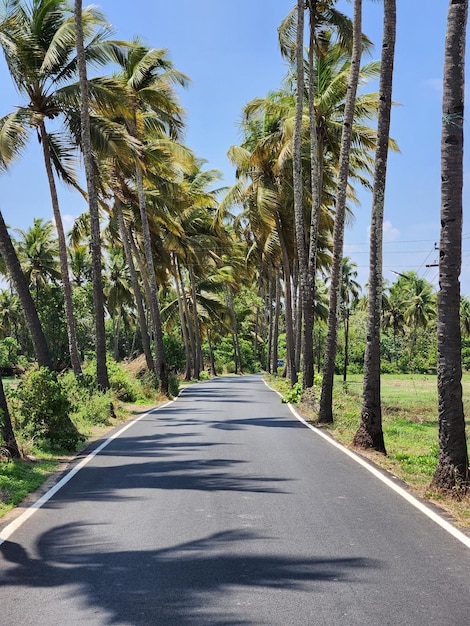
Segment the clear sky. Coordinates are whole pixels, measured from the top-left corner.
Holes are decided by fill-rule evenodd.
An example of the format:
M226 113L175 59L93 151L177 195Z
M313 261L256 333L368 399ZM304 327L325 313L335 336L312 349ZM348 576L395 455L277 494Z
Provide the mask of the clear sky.
M192 81L189 89L180 93L187 114L186 143L213 168L223 170L226 184L233 183L234 175L226 155L227 149L240 141L238 125L243 105L253 99L279 87L286 70L278 49L277 27L294 5L296 0L153 0L94 0L115 27L115 36L126 40L138 35L149 46L167 48L176 68L188 75ZM425 267L435 263L438 254L433 245L439 241L441 105L444 39L448 1L428 0L425 5L407 0L397 0L397 40L393 98L399 105L393 109L391 134L399 143L401 154L390 154L385 213L384 277L391 282L396 279L395 272L413 270L437 285L437 267ZM34 139L31 148L11 170L0 177L0 206L6 221L13 228L28 229L34 216L53 219L46 179L38 144ZM360 192L361 206L355 208L355 222L347 229L345 253L357 263L360 283L364 284L368 277L368 227L371 204L370 194ZM383 3L363 0L363 30L377 46L372 58L380 58ZM21 101L14 90L2 58L0 62L0 115L5 114ZM77 194L60 190L61 207L67 225L87 207ZM470 220L464 229L462 292L470 295ZM338 0L337 7L352 17L352 2Z

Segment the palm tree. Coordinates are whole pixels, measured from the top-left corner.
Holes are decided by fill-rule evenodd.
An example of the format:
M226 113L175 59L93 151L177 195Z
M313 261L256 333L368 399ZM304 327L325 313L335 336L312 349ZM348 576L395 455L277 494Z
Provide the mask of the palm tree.
M62 114L69 123L75 112L70 109L70 78L74 76L75 37L73 20L68 11L68 5L62 0L39 0L29 5L19 2L7 3L6 15L1 27L2 37L0 41L11 76L19 93L26 97L26 104L17 108L13 113L4 117L0 122L2 126L17 120L37 131L42 148L51 197L51 201L57 232L61 275L63 288L70 356L73 369L76 374L82 372L76 340L76 322L73 314L72 295L67 263L67 249L64 230L59 205L54 170L66 183L77 186L74 175L70 143L63 133L49 133L46 127L46 120L53 120ZM92 34L94 25L102 23L102 17L92 9L87 11L87 33Z
M382 427L380 379L381 370L380 353L380 335L382 308L382 257L383 223L386 177L392 98L393 66L396 35L396 0L384 0L384 20L379 95L378 137L375 163L370 240L370 258L367 336L364 369L363 399L360 425L354 436L353 444L360 448L371 448L380 452L386 453Z
M361 288L359 283L355 280L357 276L356 264L351 261L348 257L344 257L342 263L342 278L340 288L340 311L344 326L344 355L343 382L346 382L347 376L349 341L349 322L352 310L358 301Z
M104 317L104 307L101 248L100 224L98 206L98 198L96 188L96 182L93 169L89 107L90 97L87 76L83 26L82 0L75 0L74 9L75 39L79 77L80 93L81 144L83 153L87 185L90 220L94 310L96 370L98 388L105 390L109 388L109 381L106 362L106 343Z
M409 357L411 363L416 342L418 328L426 328L430 320L436 317L435 295L431 284L424 279L418 277L411 272L402 276L409 280L409 287L404 294L405 296L403 312L404 321L412 328Z
M38 304L38 300L41 289L46 290L52 281L55 285L61 276L58 264L56 241L54 233L54 227L51 221L45 221L41 218L34 218L32 227L27 230L15 229L21 236L16 243L18 254L23 271L28 281L30 289L34 290L36 297L36 304Z
M439 457L432 484L439 489L465 491L469 483L469 468L462 395L461 335L459 318L462 229L463 147L463 123L465 80L464 76L466 29L468 10L468 0L449 2L446 34L443 91L443 112L441 146L441 222L438 307L438 371L439 437Z
M145 143L146 137L146 129L161 133L166 132L171 138L176 138L182 127L181 110L172 87L175 84L185 85L187 81L186 77L174 69L172 63L166 56L166 51L159 49L149 49L136 41L128 47L126 54L117 55L116 59L120 67L119 80L126 88L132 105L125 121L131 136ZM165 357L162 328L151 236L144 186L145 163L136 158L135 165L135 176L145 256L151 295L151 311L154 328L157 367L162 393L168 393L168 374Z
M38 365L53 369L52 359L43 329L32 297L28 287L28 283L23 272L1 211L0 212L0 253L7 267L9 276L14 286L19 298L23 312L31 337L36 358Z
M353 48L342 130L338 172L338 181L333 239L333 259L329 297L329 304L328 327L325 352L325 363L323 373L321 397L318 418L320 422L329 422L333 421L332 400L335 360L336 356L338 304L341 287L341 270L344 242L344 230L349 162L353 133L353 125L356 95L359 79L362 50L362 0L355 0L354 5ZM345 345L344 381L346 380L347 364L347 349ZM349 316L346 323L349 324Z

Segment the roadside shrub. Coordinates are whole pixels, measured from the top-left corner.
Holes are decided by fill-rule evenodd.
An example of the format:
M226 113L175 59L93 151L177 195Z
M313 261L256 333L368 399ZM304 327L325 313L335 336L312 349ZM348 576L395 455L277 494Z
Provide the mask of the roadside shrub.
M44 367L34 367L25 376L14 393L18 401L18 409L20 413L20 423L26 433L30 434L33 438L46 439L55 446L71 450L75 449L77 445L83 438L70 419L69 415L71 407L66 391L61 384L56 373Z
M71 414L71 418L78 423L83 423L95 425L109 425L113 416L113 397L110 391L103 393L97 391L83 400L75 409Z
M179 392L179 381L177 377L175 376L169 376L169 393L173 398L178 396Z
M156 372L146 369L138 378L144 397L149 398L154 398L159 388L159 380L158 375Z

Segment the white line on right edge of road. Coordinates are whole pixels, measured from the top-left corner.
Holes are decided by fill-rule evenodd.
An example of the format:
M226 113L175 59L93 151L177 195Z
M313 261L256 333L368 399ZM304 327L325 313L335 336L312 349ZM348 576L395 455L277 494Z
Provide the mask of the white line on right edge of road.
M321 429L314 427L301 417L290 403L286 403L292 413L301 423L362 466L368 471L432 520L457 539L468 548L470 548L470 537L463 533L409 493L375 468L362 458L321 431ZM269 386L267 382L263 380L267 387L282 397L278 391Z
M3 529L0 533L0 545L4 542L28 519L49 500L84 467L110 443L130 428L139 421L150 414L171 404L174 401L170 401L151 410L145 413L128 423L104 441L95 449L68 472L49 490L20 515Z

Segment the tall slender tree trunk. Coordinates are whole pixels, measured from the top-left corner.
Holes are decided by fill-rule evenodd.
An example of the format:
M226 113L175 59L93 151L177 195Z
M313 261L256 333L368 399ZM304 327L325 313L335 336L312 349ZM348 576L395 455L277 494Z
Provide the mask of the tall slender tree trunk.
M300 352L302 353L303 363L303 387L313 387L313 344L312 340L313 318L313 295L308 264L308 250L303 199L303 181L301 151L302 139L302 127L304 103L304 48L303 44L304 26L305 0L297 0L296 68L296 98L295 121L293 140L293 173L295 230L298 258L300 294L302 313L299 317L298 327L300 343L294 363L295 367L300 366Z
M2 379L0 375L0 431L3 442L2 447L5 448L9 456L18 459L23 457L18 446L15 435L14 433L10 414L5 395Z
M211 375L215 377L217 374L215 363L214 355L210 330L208 328L207 334L208 348L209 352L210 370Z
M316 0L308 0L309 12L309 51L308 55L309 73L308 96L310 150L310 174L312 203L310 221L310 237L307 262L308 270L306 282L306 304L304 308L304 317L303 370L304 375L303 388L311 388L314 384L314 316L315 282L317 263L318 235L321 207L322 190L323 184L322 180L323 172L322 162L323 148L318 140L315 107L315 67L314 60L315 48L316 8L317 4Z
M191 317L188 302L185 291L184 283L182 273L181 266L178 260L176 260L179 280L180 283L183 303L183 307L187 323L187 328L191 347L191 351L193 356L193 365L194 361L196 352L196 343L195 339L193 326L191 323Z
M268 340L267 344L266 365L266 369L268 373L272 373L274 371L272 367L272 358L273 336L273 308L272 303L273 297L272 276L270 271L268 279L268 287L266 297L266 309L268 317Z
M464 69L465 61L466 30L468 11L468 0L451 0L448 8L443 87L443 113L441 147L441 220L438 307L438 370L439 442L439 457L432 484L439 489L465 492L469 485L469 468L462 394L461 336L460 321L460 281L462 250L463 131L464 112L465 78Z
M193 305L194 333L195 345L193 357L194 359L194 374L197 379L200 377L201 365L200 354L201 356L201 336L197 304L197 299L196 282L193 265L189 262L188 267Z
M60 269L63 289L69 351L73 372L78 377L81 373L81 364L78 349L76 335L76 321L73 311L72 294L68 266L67 248L62 219L60 211L56 186L52 167L49 140L44 121L39 124L39 129L46 171L48 180L52 206L57 233L58 241Z
M272 370L277 376L278 372L278 365L279 327L281 307L281 288L280 271L277 266L275 269L275 309L274 314L273 337L272 360Z
M191 380L191 352L188 333L188 328L189 322L186 318L183 302L182 291L178 274L177 261L174 254L172 258L173 263L175 284L177 296L178 308L182 333L185 352L185 380L187 381Z
M378 131L373 190L371 231L370 236L370 261L367 335L364 365L363 399L360 425L354 436L353 443L356 447L365 449L370 448L382 453L386 453L382 427L380 372L381 361L380 354L380 339L382 304L382 254L384 206L388 150L392 97L392 87L394 56L396 33L396 0L384 0L384 22L379 93Z
M74 15L76 35L77 60L79 75L81 98L80 105L81 127L81 143L83 154L87 185L90 220L91 240L92 270L93 294L95 325L95 344L97 385L102 390L106 390L110 387L106 359L106 342L102 269L100 225L98 200L93 168L91 145L89 106L89 95L84 44L82 16L82 0L75 0L74 7Z
M322 423L331 423L333 419L332 398L337 344L338 312L341 282L341 273L344 244L344 229L350 152L352 140L355 102L359 78L362 49L362 0L354 0L353 51L346 99L340 151L333 243L333 258L329 296L328 329L325 350L325 357L318 420Z
M39 366L43 366L53 370L53 365L52 360L44 332L31 294L29 290L27 282L22 270L2 214L0 210L0 253L5 262L8 272L20 301L24 317L30 333L33 345L36 360Z
M287 370L290 382L292 387L296 383L298 379L295 367L295 352L294 329L294 325L292 305L292 297L291 280L290 263L281 223L278 214L275 218L276 222L277 233L279 238L283 262L284 282L285 321L286 329L287 366Z
M143 349L146 361L147 368L151 371L155 371L155 366L153 360L145 313L142 300L142 296L137 273L135 267L134 260L127 230L122 210L122 202L116 197L114 206L118 221L119 229L124 250L125 258L129 268L136 306L137 308Z
M156 281L155 270L152 251L150 230L145 201L142 171L138 162L136 165L136 177L143 237L144 249L151 294L151 312L154 329L154 337L157 369L160 382L160 389L165 395L169 395L168 380L168 370L166 362L163 338L163 333L158 296L158 289Z

